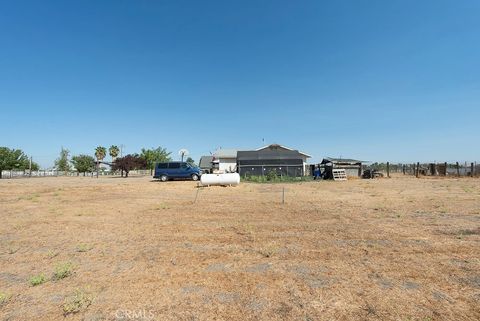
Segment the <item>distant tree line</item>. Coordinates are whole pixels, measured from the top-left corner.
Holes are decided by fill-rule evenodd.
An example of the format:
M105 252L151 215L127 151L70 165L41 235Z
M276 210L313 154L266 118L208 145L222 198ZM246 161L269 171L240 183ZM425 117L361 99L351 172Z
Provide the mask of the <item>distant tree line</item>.
M122 176L128 177L129 172L133 170L144 169L149 169L152 175L156 163L161 162L167 162L172 160L171 153L164 148L160 147L147 149L142 147L140 154L134 153L119 157L120 151L119 146L113 145L108 148L101 146L96 147L94 151L94 156L83 154L75 155L71 156L69 150L63 147L61 149L58 157L54 163L56 170L65 172L76 171L77 175L89 173L100 170L100 165L104 163L111 166L111 171L120 172ZM33 170L39 170L39 165L32 161L30 165L31 158L19 149L12 149L5 147L0 147L0 179L2 170L26 170L31 168ZM105 161L108 151L111 161ZM193 163L193 159L189 158L186 161Z
M0 178L2 178L2 170L26 170L31 168L33 170L39 170L39 165L33 161L30 165L30 159L22 150L18 149L11 149L7 147L0 147Z
M387 169L387 163L380 163L376 162L366 166L366 168L381 171L386 171ZM389 164L390 168L391 171L393 172L397 171L401 171L403 164L398 163L396 164Z
M59 158L55 161L55 165L58 170L65 171L76 170L78 175L81 173L85 174L100 170L100 164L105 163L111 166L112 171L120 172L122 176L128 177L130 170L145 169L149 169L152 175L156 162L166 162L171 161L171 153L164 148L160 147L148 149L142 148L140 154L135 153L119 157L120 150L117 145L113 145L108 148L101 146L96 147L94 153L95 157L89 155L83 154L73 156L69 160L69 150L62 148L60 152ZM107 152L111 158L111 162L104 162Z

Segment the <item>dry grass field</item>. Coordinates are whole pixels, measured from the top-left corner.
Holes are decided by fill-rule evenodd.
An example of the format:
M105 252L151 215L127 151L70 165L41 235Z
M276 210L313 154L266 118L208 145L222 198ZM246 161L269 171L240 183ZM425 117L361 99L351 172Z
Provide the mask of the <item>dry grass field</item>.
M353 180L346 182L313 182L293 184L263 184L243 183L237 187L219 187L201 188L195 204L196 182L153 182L148 178L99 178L78 177L0 180L0 320L392 320L480 320L480 179L418 179L407 177L373 180ZM286 204L281 203L282 187L286 189Z

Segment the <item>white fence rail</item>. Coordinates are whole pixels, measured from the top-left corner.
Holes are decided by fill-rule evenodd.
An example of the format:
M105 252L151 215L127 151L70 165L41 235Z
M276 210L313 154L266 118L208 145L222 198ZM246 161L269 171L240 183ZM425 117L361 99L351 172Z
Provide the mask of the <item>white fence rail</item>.
M3 170L1 174L2 179L24 178L35 177L49 177L70 176L74 177L79 176L91 176L96 177L97 173L95 172L80 173L73 171L67 171L45 170L40 170L31 172L27 170L26 171L8 170ZM150 170L133 170L129 172L129 176L148 176L151 174ZM100 176L120 176L120 172L115 172L101 171L97 174Z

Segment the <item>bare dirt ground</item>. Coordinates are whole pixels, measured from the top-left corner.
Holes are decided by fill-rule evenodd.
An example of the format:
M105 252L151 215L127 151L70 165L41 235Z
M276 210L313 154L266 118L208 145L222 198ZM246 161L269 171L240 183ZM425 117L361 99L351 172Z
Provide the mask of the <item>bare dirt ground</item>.
M420 179L401 177L389 179L289 184L243 184L233 188L213 187L200 189L197 202L193 203L197 190L195 182L153 182L148 178L68 178L0 180L0 320L375 320L480 320L480 179ZM281 203L282 187L286 188L286 204Z

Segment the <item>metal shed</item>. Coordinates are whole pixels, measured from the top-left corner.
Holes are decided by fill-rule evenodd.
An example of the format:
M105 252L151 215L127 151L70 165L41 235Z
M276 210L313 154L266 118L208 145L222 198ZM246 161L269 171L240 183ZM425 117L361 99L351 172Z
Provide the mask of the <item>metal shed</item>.
M331 173L332 169L344 169L348 177L362 177L362 161L353 159L334 158L330 157L325 157L320 164L321 164L325 171L325 175L324 177L328 179L332 177Z

